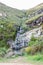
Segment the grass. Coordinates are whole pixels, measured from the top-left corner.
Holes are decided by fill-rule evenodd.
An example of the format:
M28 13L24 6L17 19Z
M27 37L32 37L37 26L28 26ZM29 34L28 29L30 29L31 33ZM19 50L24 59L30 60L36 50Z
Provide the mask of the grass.
M15 59L19 57L17 56L14 55L14 56L7 58L1 58L0 56L0 62L14 62Z
M43 55L39 54L35 54L37 55L24 55L25 60L23 61L30 62L43 62Z
M21 60L19 61L26 63L24 62L29 63L36 65L43 65L43 55L39 54L35 55L30 55L24 54L26 55L22 56L23 60ZM7 62L5 63L9 62L7 63L13 62L19 58L19 56L11 56L13 57L5 58L0 58L0 62ZM20 56L20 58L21 58L21 57Z
M25 61L24 59L23 62L30 63L33 65L43 65L43 55L39 54L35 55L24 55L24 57Z

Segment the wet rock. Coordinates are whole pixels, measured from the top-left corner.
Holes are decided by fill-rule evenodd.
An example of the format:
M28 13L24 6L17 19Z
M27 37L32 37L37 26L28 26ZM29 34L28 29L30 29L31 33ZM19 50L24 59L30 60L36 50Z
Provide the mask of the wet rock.
M21 36L23 32L23 30L20 26L17 33L17 35L15 41L11 40L12 39L8 40L9 41L7 43L11 46L10 47L13 51L15 55L18 54L18 55L22 55L22 52L20 50L25 47L27 46L27 41L23 38L25 37Z

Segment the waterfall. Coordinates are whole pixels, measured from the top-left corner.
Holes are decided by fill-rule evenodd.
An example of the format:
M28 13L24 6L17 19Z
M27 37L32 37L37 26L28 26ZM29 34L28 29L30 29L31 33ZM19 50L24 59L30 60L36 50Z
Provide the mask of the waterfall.
M22 49L28 46L28 42L30 41L32 35L34 35L34 37L39 37L40 36L42 27L36 28L32 30L28 31L24 33L23 32L24 30L20 27L19 27L16 37L15 41L10 40L10 42L9 43L11 48L15 55L18 54L18 55L22 55L23 53L23 51L21 51ZM22 33L23 33L23 34L22 35Z
M15 41L12 43L12 50L13 50L15 54L19 54L20 56L21 52L20 50L26 46L27 46L26 43L28 42L25 42L24 38L21 36L24 30L23 31L22 27L19 27L16 37Z

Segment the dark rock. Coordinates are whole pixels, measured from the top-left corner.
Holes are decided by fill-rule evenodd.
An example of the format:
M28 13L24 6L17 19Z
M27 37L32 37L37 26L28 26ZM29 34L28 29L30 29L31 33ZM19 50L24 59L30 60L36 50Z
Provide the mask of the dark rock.
M34 20L31 22L26 23L26 25L30 25L28 26L32 27L39 24L41 25L43 22L43 16L40 16L40 17L35 20Z

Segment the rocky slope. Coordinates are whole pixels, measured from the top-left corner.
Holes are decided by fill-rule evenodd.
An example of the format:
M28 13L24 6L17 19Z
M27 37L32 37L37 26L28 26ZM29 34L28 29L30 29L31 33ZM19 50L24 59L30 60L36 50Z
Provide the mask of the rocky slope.
M5 47L4 51L7 48L8 49L10 44L10 47L14 50L15 49L17 50L20 49L21 47L26 47L27 45L26 45L30 40L32 35L34 34L35 37L38 37L38 36L43 35L43 3L39 4L39 5L33 8L25 11L25 10L23 11L23 10L14 9L14 8L12 8L5 5L4 4L0 3L0 42L1 44L0 44L0 47L4 48ZM19 42L20 44L18 44ZM31 30L29 31L29 30ZM14 45L12 46L12 45ZM15 47L13 48L13 47ZM9 43L10 42L10 43ZM7 43L8 43L8 44ZM8 45L9 44L9 45ZM18 52L19 52L19 51Z
M24 27L28 27L27 28L29 27L32 28L33 26L33 28L41 25L42 23L43 25L43 3L40 4L33 8L29 10L25 11L26 17L25 24L26 26Z

